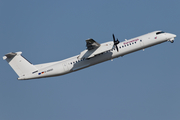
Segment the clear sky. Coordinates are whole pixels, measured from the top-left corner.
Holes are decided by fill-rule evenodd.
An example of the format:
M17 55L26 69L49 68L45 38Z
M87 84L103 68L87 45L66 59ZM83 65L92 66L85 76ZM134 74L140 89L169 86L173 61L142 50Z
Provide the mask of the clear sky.
M178 35L174 43L168 42L140 51L109 61L69 74L62 76L24 81L17 80L18 77L9 65L2 58L0 61L0 120L94 120L179 120L180 118L180 39L180 13L179 0L92 0L88 1L82 0L25 0L0 0L0 54L2 57L7 53L12 52L23 51L22 55L34 64L37 64L61 60L79 54L82 50L86 49L85 39L92 38L99 43L107 42L112 40L112 32L121 41L135 37L157 30L161 30L171 33Z

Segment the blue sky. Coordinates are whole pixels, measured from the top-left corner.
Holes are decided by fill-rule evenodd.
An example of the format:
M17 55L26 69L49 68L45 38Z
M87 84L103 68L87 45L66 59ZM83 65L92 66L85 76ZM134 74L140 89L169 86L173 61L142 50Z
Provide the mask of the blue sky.
M6 61L0 60L0 74L1 78L0 83L0 120L47 120L51 119L56 120L90 120L94 119L113 120L161 120L167 120L171 119L176 120L180 120L180 78L179 74L180 70L180 58L179 54L180 48L179 46L180 42L179 38L180 32L179 0L153 0L149 1L143 0L136 0L132 1L128 0L93 0L89 1L79 0L75 1L55 0L50 1L46 0L33 0L29 1L17 0L0 0L0 38L1 42L0 47L0 55L3 57L6 53L13 52L22 51L24 56L34 64L44 63L61 60L79 54L82 50L86 49L85 39L92 38L100 43L106 42L112 40L112 32L121 41L122 41L157 30L161 30L178 35L174 43L168 42L127 55L126 56L102 63L83 70L62 76L47 78L24 81L18 81L16 73L11 68Z

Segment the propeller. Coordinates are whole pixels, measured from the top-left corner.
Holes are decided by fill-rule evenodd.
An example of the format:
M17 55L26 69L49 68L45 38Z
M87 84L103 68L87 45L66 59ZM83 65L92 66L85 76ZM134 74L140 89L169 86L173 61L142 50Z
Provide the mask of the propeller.
M117 46L117 44L119 44L120 43L118 39L116 41L115 38L114 34L112 35L113 37L114 45L119 53L119 50Z

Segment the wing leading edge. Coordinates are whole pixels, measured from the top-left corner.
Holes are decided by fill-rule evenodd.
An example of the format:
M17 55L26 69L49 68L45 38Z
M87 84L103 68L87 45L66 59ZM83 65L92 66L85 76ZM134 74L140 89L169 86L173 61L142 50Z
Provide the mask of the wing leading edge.
M78 60L84 59L91 58L97 55L112 49L113 45L112 47L112 43L108 43L100 44L96 42L96 41L92 39L88 39L87 41L86 39L86 45L87 49L81 52L79 56L78 55Z

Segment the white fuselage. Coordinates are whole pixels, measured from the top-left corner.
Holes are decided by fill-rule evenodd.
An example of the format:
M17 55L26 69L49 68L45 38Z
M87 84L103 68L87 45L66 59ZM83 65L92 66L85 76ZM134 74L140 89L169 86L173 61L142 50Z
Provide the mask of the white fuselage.
M162 43L168 41L173 41L176 36L176 35L168 33L160 33L161 31L156 31L144 35L121 42L117 45L119 49L119 51L118 51L115 49L113 41L111 42L102 43L101 46L104 46L104 52L102 52L99 54L89 58L82 58L84 57L79 58L80 56L81 55L77 55L73 57L60 61L56 62L34 65L38 70L27 74L24 76L17 79L30 79L46 77L57 76L62 75L76 71L93 65L109 60L137 51L154 45ZM112 48L109 50L105 48L107 48ZM157 34L158 32L159 32L159 34ZM86 49L85 52L87 51Z

